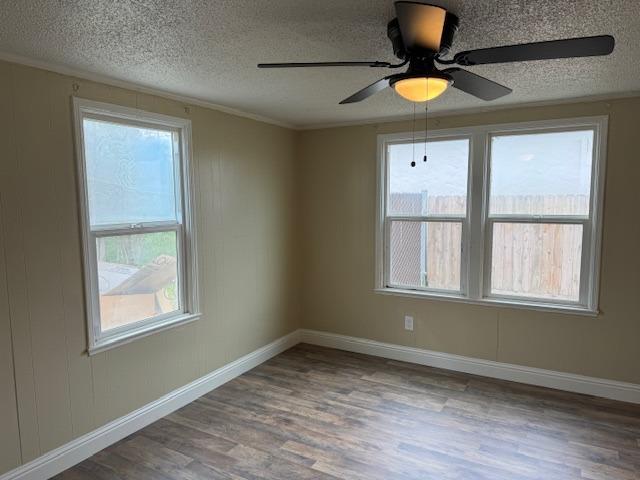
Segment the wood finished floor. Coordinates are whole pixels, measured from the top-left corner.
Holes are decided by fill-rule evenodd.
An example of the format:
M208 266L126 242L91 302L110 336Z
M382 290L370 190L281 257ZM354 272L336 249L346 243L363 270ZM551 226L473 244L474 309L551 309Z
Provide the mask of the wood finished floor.
M307 345L298 345L181 409L112 446L55 478L67 480L110 479L245 479L353 479L360 480L393 479L510 479L562 479L640 479L640 406L447 371Z

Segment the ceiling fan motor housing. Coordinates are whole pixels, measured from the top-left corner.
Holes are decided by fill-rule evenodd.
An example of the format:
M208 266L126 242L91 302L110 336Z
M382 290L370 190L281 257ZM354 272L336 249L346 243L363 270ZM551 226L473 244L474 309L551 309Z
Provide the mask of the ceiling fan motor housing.
M450 49L459 24L459 18L440 6L409 1L397 1L396 5L398 16L389 22L387 26L387 36L391 41L395 55L402 60L413 58L433 58L439 55L445 55Z
M433 55L446 55L452 47L454 37L459 25L458 17L447 11L445 18L445 22L440 43L440 48L438 52L425 52ZM408 54L404 45L397 18L395 18L387 24L387 35L392 44L394 55L401 60L407 59Z

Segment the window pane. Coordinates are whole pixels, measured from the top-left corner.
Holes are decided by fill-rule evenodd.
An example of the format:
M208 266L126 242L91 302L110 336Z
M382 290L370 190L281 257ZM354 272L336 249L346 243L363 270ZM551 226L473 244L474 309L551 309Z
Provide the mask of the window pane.
M180 308L177 275L177 241L175 231L105 237L97 238L96 243L98 267L101 327L103 331L181 309Z
M413 143L394 144L388 145L389 181L389 191L388 206L389 214L402 215L466 215L467 179L468 172L469 142L468 138L459 140L431 141L426 144L427 162L422 162L425 151L423 143ZM412 157L416 163L416 167L411 167Z
M83 126L90 222L94 225L123 224L169 220L176 220L176 199L174 179L174 156L173 136L171 132L119 124L84 118Z
M493 229L492 263L491 270L491 290L492 294L579 301L582 242L582 225L553 224L495 223Z
M589 215L589 206L593 145L593 130L580 131L517 135L493 136L491 142L491 181L490 214L555 215Z
M405 286L460 291L461 251L462 224L457 222L409 222L395 221L391 223L390 240L390 283L396 286Z

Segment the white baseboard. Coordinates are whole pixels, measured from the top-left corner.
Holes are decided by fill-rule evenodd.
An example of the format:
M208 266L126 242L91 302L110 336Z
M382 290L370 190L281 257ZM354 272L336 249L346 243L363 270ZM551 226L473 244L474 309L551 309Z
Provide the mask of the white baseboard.
M230 363L140 408L0 476L0 480L44 480L67 469L114 443L182 407L276 355L301 342L408 362L506 380L558 389L640 404L640 385L479 359L380 342L367 339L311 330L302 329L293 332Z
M128 414L78 438L0 476L0 480L40 480L47 479L71 467L99 451L157 420L184 406L232 379L257 366L276 355L299 343L299 329L230 363Z
M540 386L640 404L640 385L542 369L456 355L375 341L367 339L311 330L302 329L300 333L301 342L412 363L522 383Z

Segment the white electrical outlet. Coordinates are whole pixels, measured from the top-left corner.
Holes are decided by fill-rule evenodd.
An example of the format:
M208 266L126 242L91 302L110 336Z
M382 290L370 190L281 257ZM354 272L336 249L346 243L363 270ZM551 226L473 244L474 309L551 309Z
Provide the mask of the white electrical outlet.
M404 326L405 330L412 331L413 331L414 327L414 320L412 316L405 316L404 319Z

